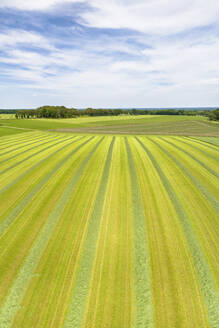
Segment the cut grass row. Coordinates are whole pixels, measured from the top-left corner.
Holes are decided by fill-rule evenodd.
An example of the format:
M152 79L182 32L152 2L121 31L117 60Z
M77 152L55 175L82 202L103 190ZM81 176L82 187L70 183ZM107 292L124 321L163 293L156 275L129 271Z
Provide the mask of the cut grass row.
M150 156L148 149L149 141L140 140L145 148L147 151L142 152L142 145L136 140L132 145L133 152L142 194L148 234L149 247L149 251L151 255L151 275L153 302L155 306L154 315L155 327L203 327L207 326L205 311L200 289L196 277L194 266L191 261L191 256L186 239L181 227L176 210L164 183L160 176L155 163Z
M32 271L37 263L41 253L47 242L63 210L68 199L71 195L72 190L80 176L81 172L100 141L99 139L98 143L93 141L89 147L93 147L90 154L86 156L86 150L78 149L77 156L72 157L64 163L62 169L57 172L58 177L51 180L41 192L24 210L9 227L7 231L1 239L0 247L5 244L4 240L7 240L7 248L4 247L4 253L1 257L1 265L6 269L7 265L4 261L7 259L8 254L12 253L11 260L13 264L10 271L9 268L1 273L1 279L5 281L0 294L2 300L7 295L1 315L1 322L5 322L5 326L9 326L16 311L16 303L22 295L24 291L24 283L28 282L33 273ZM6 294L8 289L15 270L19 272L15 281L8 295ZM68 186L62 194L63 189L62 182ZM29 249L27 258L24 257L25 251ZM57 203L55 207L51 212L51 207ZM72 161L74 161L75 164L72 170ZM16 247L16 252L12 252L14 247ZM22 260L25 261L21 266Z
M135 295L133 283L133 273L132 262L133 256L132 248L133 244L132 239L132 225L130 197L131 196L129 179L127 167L127 161L124 141L116 137L112 158L111 169L105 197L105 202L98 237L96 254L94 260L91 280L89 286L87 293L87 303L81 327L120 327L131 326L135 321L135 304L134 297Z
M218 187L217 150L215 146L188 138L174 137L114 137L57 135L52 142L51 134L28 133L28 143L21 135L15 148L12 139L8 141L14 152L6 152L7 139L3 137L0 146L3 153L4 166L1 170L0 207L0 319L0 328L58 327L96 328L129 327L141 328L162 327L218 327L218 310L216 292L219 286L217 266L217 251L219 242L217 234L217 191Z
M146 148L142 143L142 145L156 168L174 206L183 229L195 266L201 290L204 296L204 300L207 308L209 321L212 327L216 327L218 323L218 319L217 314L219 310L215 291L218 278L216 274L213 278L211 273L214 273L217 268L215 261L217 256L217 250L215 247L218 243L218 238L214 230L208 228L207 224L211 225L211 219L216 223L216 213L212 212L208 205L206 209L203 197L198 198L199 190L200 189L192 190L192 182L188 182L184 184L180 184L180 191L179 188L180 176L183 176L183 169L177 167L178 172L173 172L174 169L173 158L171 160L171 175L169 169L168 159L165 164L164 158L168 155L166 148L162 157L162 170L158 163L161 156L158 151L148 143ZM197 223L197 212L200 211L198 216L199 238L198 240L193 228L193 224ZM202 217L205 219L200 224L200 218L203 214L204 209L206 216ZM177 176L178 178L177 185L173 176ZM210 232L210 236L206 238L206 232ZM206 254L203 253L203 249L205 246ZM209 243L209 237L211 238L211 243ZM184 177L182 181L187 181ZM153 149L153 156L151 151L151 149ZM204 238L206 242L202 242Z

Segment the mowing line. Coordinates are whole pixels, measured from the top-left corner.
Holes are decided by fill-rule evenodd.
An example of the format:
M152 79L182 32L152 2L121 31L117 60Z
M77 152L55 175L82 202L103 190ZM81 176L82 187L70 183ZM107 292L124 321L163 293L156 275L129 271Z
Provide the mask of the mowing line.
M182 148L171 142L161 137L160 138L160 139L176 148L177 149L184 153L195 161L197 162L204 168L213 175L217 178L219 178L219 174L212 169L206 165L200 160L197 157L193 156L193 155Z
M117 137L115 143L113 151L111 168L106 193L106 200L103 211L97 241L96 251L94 259L92 272L88 289L86 306L81 327L86 328L119 327L126 327L133 326L133 316L134 300L132 286L133 277L131 264L132 262L132 252L129 250L132 249L133 241L131 230L132 226L132 218L130 208L131 192L127 156L124 140L122 137ZM127 231L129 227L130 236L127 236ZM125 271L126 265L129 266L129 270ZM130 240L126 243L126 237Z
M2 175L12 169L24 162L31 158L32 158L44 151L50 148L51 147L50 145L34 153L19 161L7 168L0 172L0 175ZM46 142L38 146L42 146L52 142L54 140L50 140Z
M3 153L0 153L0 156L4 156L8 154L8 153L15 152L25 147L29 146L38 142L42 140L42 141L46 139L47 138L48 138L47 134L46 136L44 135L42 139L42 135L41 135L39 136L38 137L31 140L28 140L28 143L21 142L20 145L22 146L18 147L17 148L16 143L13 143L12 147L13 146L15 145L15 147L11 149L7 145L7 149L10 149Z
M76 171L74 175L63 192L53 211L52 211L42 229L38 237L31 248L28 255L25 259L13 284L9 291L9 292L4 304L1 309L0 314L0 328L6 328L10 327L13 320L14 316L19 308L19 304L24 294L29 281L33 275L36 266L40 258L43 251L51 236L53 231L61 216L68 201L71 196L74 189L89 161L104 138L103 136L97 143L93 148L88 154L77 171Z
M141 189L142 201L147 219L148 241L151 258L151 283L153 292L154 316L154 323L155 327L188 327L208 327L207 323L205 307L201 291L199 287L193 262L191 260L191 255L185 235L171 201L156 171L146 153L142 151L141 145L136 141L132 149L135 160L139 183Z
M32 150L33 149L34 149L48 143L51 141L56 141L57 139L60 140L60 138L58 135L56 138L52 137L48 139L48 137L44 138L45 139L38 140L28 145L36 144L37 142L38 144L33 146L33 147L23 150L25 151L20 152L17 154L12 155L11 157L7 157L7 158L0 161L0 165L5 162L7 162L11 160L12 159L16 158L16 157L21 155ZM15 151L19 151L22 148L26 146L25 144L25 146L18 148L17 147ZM48 142L41 143L41 141L45 141L45 140ZM5 152L7 153L11 153L11 151L7 151L9 152Z
M6 191L11 187L13 186L20 180L27 175L36 168L38 167L49 159L53 156L57 154L57 153L61 151L70 145L72 144L70 143L60 148L54 152L37 163L28 169L26 171L16 178L15 179L0 190L0 195ZM68 138L67 138L51 145L50 148L50 149L53 147L66 141L75 139L77 137L70 137ZM76 141L80 140L84 138L84 136L80 138L76 140Z
M94 138L95 137L91 137L91 138L87 140L72 151L55 166L34 188L25 196L22 200L10 213L5 220L1 223L0 224L0 236L2 235L13 221L22 211L26 206L33 198L39 191L49 180L65 162L83 146L87 144L90 140ZM77 141L72 141L71 146L72 144Z
M65 328L80 327L82 322L87 293L88 291L91 274L93 264L93 260L96 250L96 246L98 237L98 233L102 214L108 180L110 170L112 155L113 148L115 140L115 137L113 137L108 153L105 164L99 188L93 210L89 222L86 239L83 248L81 261L79 267L70 305L69 310L67 314L66 319L64 326Z
M177 139L177 138L175 139L182 142L180 143L183 143L202 153L203 155L203 153L208 157L209 157L218 162L218 157L215 156L208 152L205 151L207 150L204 150L191 144L191 142L185 142L188 141L186 138L183 140L187 140L185 141L181 140L183 139ZM216 152L218 152L218 149L217 148L213 149L209 147L207 146L209 145L203 145L205 144L197 143L208 148L215 151ZM191 140L195 142L193 143L196 143L196 141L194 141L194 139Z
M219 320L218 316L219 310L218 296L216 292L215 284L208 266L207 262L196 237L187 215L181 202L163 171L150 151L146 147L139 138L135 137L144 150L146 152L157 171L158 174L173 204L179 219L182 225L186 238L188 242L195 266L200 285L202 291L207 308L209 322L212 328L217 328L219 324Z
M22 143L22 141L27 140L27 133L23 132L25 133L8 136L5 136L6 140L7 141L3 142L3 137L1 137L0 141L0 145L4 147L2 147L0 149L0 151L3 150L9 145L10 148L11 144L13 146ZM37 137L42 135L42 133L36 132L34 133L28 133L28 137L30 137L32 138L36 136ZM14 142L15 138L17 142ZM9 137L11 137L10 140L9 139L8 141Z
M200 139L196 139L194 136L194 138L190 137L186 137L186 139L190 139L196 143L197 143L208 148L213 150L218 151L218 147L215 145L209 143L205 141L201 141Z
M24 134L20 134L12 135L13 139L9 142L6 142L2 143L1 141L2 141L0 137L0 145L1 146L0 151L1 152L11 148L12 148L13 150L14 146L18 146L22 145L22 144L32 140L42 138L42 136L48 136L48 134L38 133L33 134L28 133L28 136L25 132ZM22 138L18 139L17 137L19 136L22 135Z
M109 213L109 209L112 202L112 191L115 178L114 172L115 162L114 164L115 158L116 148L116 138L115 140L114 147L112 153L111 166L108 178L108 182L105 193L105 201L102 212L100 225L99 225L97 241L96 242L96 250L95 255L93 261L91 275L87 295L87 300L85 309L83 315L83 321L80 326L87 328L89 323L89 328L93 328L97 321L96 315L97 313L97 308L100 291L101 281L102 283L101 277L103 270L104 255L105 247L107 239L107 233L109 229L109 216L104 213ZM90 306L90 302L92 309L92 317L89 312ZM100 263L98 267L98 271L96 271L97 263ZM107 272L109 271L110 264L109 264Z
M140 327L144 328L149 327L149 328L154 326L153 317L153 308L151 287L150 278L150 258L148 248L147 234L146 230L144 210L142 202L141 192L137 176L136 169L134 162L132 152L126 137L125 141L128 159L132 190L133 221L134 237L134 243L135 247L134 254L135 282L136 298L136 328Z
M17 312L13 323L21 327L35 327L35 325L50 327L62 327L71 297L72 293L72 286L74 286L75 276L80 260L85 238L87 234L87 227L93 208L101 179L106 157L108 153L109 138L107 141L104 140L95 154L90 161L72 194L70 199L42 255L35 271L36 278L31 281L21 303L22 310ZM32 316L31 313L40 313L37 317ZM40 304L48 304L42 308ZM86 155L87 149L82 152Z
M2 306L7 296L7 293L12 285L19 271L19 270L34 242L40 233L48 217L53 210L60 198L65 187L74 175L89 152L100 138L96 138L91 141L67 161L58 171L53 178L49 180L45 186L22 212L8 229L6 234L1 237L0 241L1 265L2 269L0 272L1 279L0 288L0 307ZM78 183L72 193L75 194ZM6 269L8 265L8 259L10 258L9 265L8 270ZM69 205L69 201L64 211L65 212ZM59 220L57 230L60 226L60 220ZM68 153L72 150L70 147L70 151L67 149ZM60 158L65 156L60 154ZM40 260L41 259L44 253L42 253ZM63 213L60 219L62 220ZM54 231L51 237L53 238Z
M159 144L150 138L148 136L148 139L164 152L172 161L176 163L176 164L190 179L197 188L202 192L205 197L211 204L216 211L218 214L219 212L219 203L217 199L212 195L209 192L193 175L182 163L182 162L178 160L165 149Z

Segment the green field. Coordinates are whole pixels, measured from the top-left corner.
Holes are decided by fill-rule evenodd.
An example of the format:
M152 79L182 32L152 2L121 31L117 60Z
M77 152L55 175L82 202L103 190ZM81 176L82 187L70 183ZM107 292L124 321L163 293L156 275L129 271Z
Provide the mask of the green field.
M62 120L7 120L8 129L23 133L1 136L0 142L0 328L191 328L219 328L219 314L218 291L219 286L218 259L219 240L218 229L219 204L218 199L218 158L218 147L208 140L193 137L202 133L196 129L205 129L204 135L218 135L218 125L209 122L202 118L185 118L181 121L167 117L149 117L139 118L134 121L123 117L118 120L100 119L82 121ZM87 135L71 133L47 132L51 129L72 128L73 124L83 125L81 132L94 128L96 132L112 133L117 135ZM179 123L190 124L190 137L173 135L182 128ZM151 131L151 125L161 136L140 135ZM173 128L166 131L171 119ZM129 133L134 134L137 130L139 135L118 135ZM150 128L146 129L146 124L150 124ZM76 126L75 131L81 127Z
M0 119L0 135L8 134L21 133L22 130L27 131L37 130L46 131L64 132L86 134L109 134L113 135L117 134L124 135L170 135L195 136L215 137L219 137L219 124L208 120L208 118L200 116L168 115L140 115L136 116L124 115L119 116L97 117L87 117L68 119Z

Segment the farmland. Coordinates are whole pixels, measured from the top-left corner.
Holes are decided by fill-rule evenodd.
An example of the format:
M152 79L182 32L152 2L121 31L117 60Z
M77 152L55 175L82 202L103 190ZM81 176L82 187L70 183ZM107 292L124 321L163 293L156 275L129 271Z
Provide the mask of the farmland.
M218 215L219 211L218 194L218 137L218 126L201 118L185 118L181 121L198 125L187 133L193 137L179 136L179 127L171 136L165 135L165 127L155 135L149 135L153 124L166 124L175 118L137 118L130 134L131 120L126 118L105 121L105 135L101 135L103 123L100 119L78 121L76 131L81 127L80 134L49 131L58 129L72 128L73 120L22 120L8 120L1 129L19 130L19 134L3 135L0 140L0 328L104 328L176 328L180 327L215 328L219 326L218 290L219 286L218 261L219 238L218 233ZM146 136L141 130L147 119L151 123ZM84 134L94 126L96 134Z
M218 123L209 121L208 118L202 116L172 115L118 115L120 116L92 117L84 117L68 119L9 119L0 119L0 135L9 134L14 134L36 130L86 134L99 134L142 135L173 135L194 136L219 137L219 127Z

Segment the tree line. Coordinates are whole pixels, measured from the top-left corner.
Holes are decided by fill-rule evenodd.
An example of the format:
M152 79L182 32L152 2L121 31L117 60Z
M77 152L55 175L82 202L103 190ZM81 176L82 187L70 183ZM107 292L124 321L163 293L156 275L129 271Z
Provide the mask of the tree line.
M210 111L208 115L209 119L215 121L219 121L219 109L215 109L215 110Z
M210 120L218 120L218 113L219 109L213 111L205 110L195 110L173 109L126 109L98 109L88 108L83 110L79 110L74 108L68 108L64 106L43 106L36 109L26 110L17 110L15 116L19 119L42 118L54 118L58 119L65 118L74 118L84 116L116 116L124 114L135 115L195 115L209 116Z

